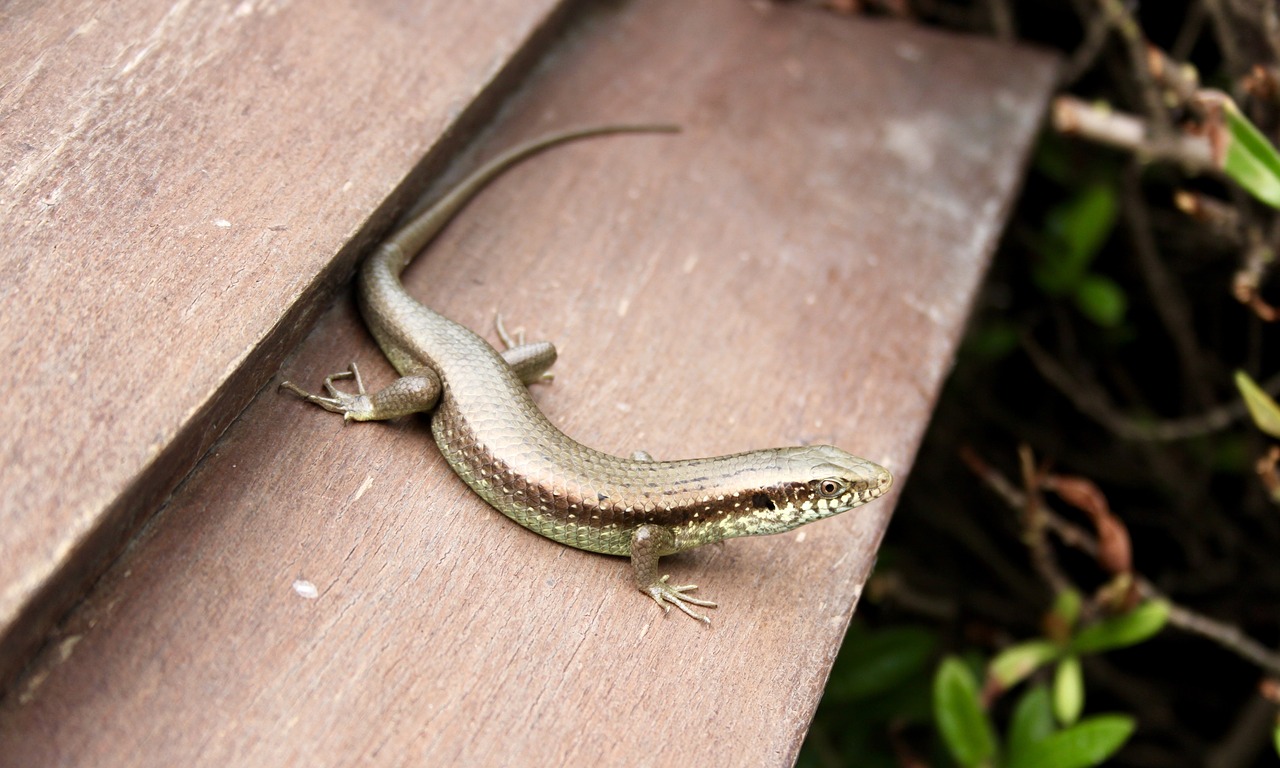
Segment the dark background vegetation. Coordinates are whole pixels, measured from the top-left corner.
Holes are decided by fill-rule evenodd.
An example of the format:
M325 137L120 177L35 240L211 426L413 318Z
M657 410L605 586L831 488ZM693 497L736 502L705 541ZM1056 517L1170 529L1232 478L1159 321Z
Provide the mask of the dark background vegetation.
M951 766L932 721L931 680L943 654L956 654L980 664L1011 643L1041 636L1055 590L1028 544L1025 511L987 486L992 476L1028 492L1018 451L1031 456L1035 472L1076 476L1094 484L1131 538L1132 574L1226 637L1173 625L1142 645L1085 658L1086 712L1124 712L1137 717L1138 730L1109 764L1131 766L1280 766L1272 741L1278 706L1265 695L1271 671L1245 658L1231 635L1274 653L1280 645L1280 512L1255 466L1273 443L1247 417L1231 376L1240 368L1261 382L1277 372L1279 328L1265 316L1270 258L1280 239L1274 213L1222 178L1190 172L1174 159L1066 137L1046 126L962 347L802 754L802 766ZM1228 92L1274 143L1280 102L1266 87L1276 68L1274 1L1101 2L1097 0L980 0L973 2L825 2L833 12L910 16L926 24L1058 49L1065 59L1061 90L1182 131L1202 117L1166 95L1153 115L1150 89L1119 26L1117 8L1160 50L1195 67L1202 85ZM1117 576L1061 535L1049 534L1050 557L1065 580L1086 595L1086 616L1115 609L1096 593ZM1079 508L1045 492L1054 517L1094 535L1094 521ZM1220 207L1209 217L1183 213L1173 200L1180 189ZM1241 279L1261 284L1252 307L1241 301L1235 289ZM997 699L991 710L997 723L1007 720L1009 703Z

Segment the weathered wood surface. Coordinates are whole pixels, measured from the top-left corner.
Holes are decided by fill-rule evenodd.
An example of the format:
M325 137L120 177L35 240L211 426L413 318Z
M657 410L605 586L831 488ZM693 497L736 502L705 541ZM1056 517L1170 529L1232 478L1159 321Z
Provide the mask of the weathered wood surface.
M0 15L0 276L0 359L4 359L7 414L0 444L0 685L104 562L186 473L294 347L355 259L355 249L338 252L386 223L386 213L375 213L418 160L450 131L562 6L562 0L503 0L483 4L378 0L367 2L260 0L202 3L156 0L108 5L82 0L7 3Z
M669 559L666 570L721 603L710 627L661 612L631 586L626 561L571 550L527 532L488 508L444 467L423 419L356 426L272 389L262 393L85 600L0 710L0 760L15 765L787 765L793 760L892 510L893 498L779 537L736 541ZM794 6L764 7L734 0L638 0L597 11L562 42L481 144L481 156L554 127L638 119L679 121L683 135L611 137L556 150L515 169L476 201L406 276L411 292L460 322L487 331L496 310L561 348L555 383L536 387L535 398L570 435L601 449L670 458L825 440L884 464L903 482L1018 179L1052 79L1053 62L1039 54L887 23L842 20ZM312 386L354 357L375 386L392 376L346 300L324 317L282 374ZM292 215L332 210L293 203ZM296 185L320 186L306 167Z

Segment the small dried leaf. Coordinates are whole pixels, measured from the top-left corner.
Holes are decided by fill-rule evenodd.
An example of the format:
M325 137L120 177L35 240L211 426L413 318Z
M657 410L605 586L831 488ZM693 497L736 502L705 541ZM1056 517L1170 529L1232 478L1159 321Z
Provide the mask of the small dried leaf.
M1259 684L1259 693L1265 698L1273 703L1280 704L1280 680L1273 678L1264 678Z
M1132 549L1129 535L1123 523L1111 513L1106 497L1094 483L1086 478L1074 476L1056 475L1047 479L1046 486L1068 503L1080 509L1090 517L1097 532L1099 549L1098 562L1107 571L1114 574L1129 573L1132 568Z

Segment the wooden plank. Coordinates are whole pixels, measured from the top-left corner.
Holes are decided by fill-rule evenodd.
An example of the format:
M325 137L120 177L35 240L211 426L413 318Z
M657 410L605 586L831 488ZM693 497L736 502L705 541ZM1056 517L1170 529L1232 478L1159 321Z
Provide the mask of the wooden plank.
M581 765L791 764L891 513L892 499L778 537L736 541L670 559L668 570L721 602L710 627L661 613L630 585L625 561L568 549L523 530L487 507L446 469L422 419L356 426L274 391L265 391L70 618L18 690L0 705L0 739L12 764L185 765ZM411 292L459 321L487 330L496 309L561 347L556 380L534 394L554 421L582 442L618 453L643 448L663 459L809 441L831 441L894 469L901 487L1012 195L1054 75L1048 56L889 23L845 21L794 6L760 7L735 0L638 0L600 9L557 49L477 150L482 156L553 127L623 120L675 119L687 128L681 136L613 137L560 149L516 169L479 199L407 275ZM375 385L392 377L346 301L325 316L283 373L310 384L356 357Z
M484 115L478 94L494 91L509 63L528 52L563 3L559 0L503 0L484 4L254 0L220 3L147 1L107 6L83 0L54 0L43 3L9 3L0 17L0 228L6 233L0 256L0 343L12 416L0 436L0 685L142 519L151 513L280 364L350 269L357 245L385 226L390 208L379 209L429 147L441 147L445 133Z

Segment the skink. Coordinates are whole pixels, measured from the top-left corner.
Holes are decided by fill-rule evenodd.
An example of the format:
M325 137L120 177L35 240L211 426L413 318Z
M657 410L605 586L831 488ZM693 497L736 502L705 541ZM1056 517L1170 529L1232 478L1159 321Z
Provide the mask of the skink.
M280 386L351 421L385 420L415 413L431 413L431 430L440 450L452 469L489 504L524 527L566 545L593 552L630 557L636 586L667 612L673 606L697 620L710 620L689 606L716 607L715 603L690 596L696 585L674 585L658 573L658 558L733 537L778 533L858 507L886 493L893 479L887 469L834 447L821 445L760 450L712 458L656 461L641 451L626 459L579 444L556 428L536 405L525 386L544 377L556 356L550 343L514 343L498 325L506 350L500 353L477 334L413 300L399 279L405 267L473 196L507 168L547 148L581 138L613 133L674 132L672 126L620 125L573 130L545 136L508 150L472 173L427 210L413 217L377 248L361 267L357 293L364 321L401 378L375 394L367 392L355 365L324 380L325 395L311 394L285 380ZM353 378L356 393L340 391L333 381Z

